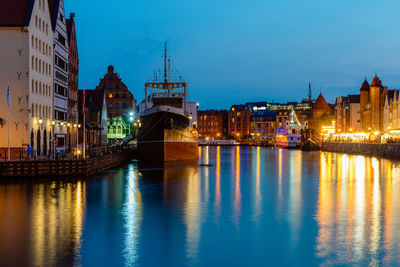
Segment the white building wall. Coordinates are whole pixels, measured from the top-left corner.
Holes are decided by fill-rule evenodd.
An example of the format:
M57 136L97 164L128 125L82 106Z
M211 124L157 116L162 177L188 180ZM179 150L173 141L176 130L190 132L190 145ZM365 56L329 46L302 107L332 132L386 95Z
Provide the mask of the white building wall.
M7 106L6 102L7 84L9 80L12 103L10 106L10 137L11 147L21 147L29 144L36 149L37 137L38 132L40 132L40 145L39 150L43 150L44 137L44 131L50 131L50 127L52 118L53 80L52 76L53 64L52 55L53 33L51 29L50 16L47 1L41 1L45 5L39 7L39 1L35 1L31 17L29 27L0 27L0 117L7 120ZM0 125L0 147L7 147L7 124L2 127ZM33 135L33 143L31 143L31 132ZM38 123L41 118L42 124Z
M357 132L361 131L361 124L360 107L360 103L350 103L350 126L353 130L353 131Z

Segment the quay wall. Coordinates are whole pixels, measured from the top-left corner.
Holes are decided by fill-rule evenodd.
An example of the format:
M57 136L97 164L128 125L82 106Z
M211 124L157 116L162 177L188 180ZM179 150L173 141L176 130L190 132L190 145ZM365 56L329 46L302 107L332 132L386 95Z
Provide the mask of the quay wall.
M384 157L396 158L400 158L400 144L389 144L367 143L344 143L326 142L322 142L322 150L325 151L343 153L355 154L370 155Z
M0 177L33 177L56 176L73 176L82 175L87 176L106 169L117 166L123 162L130 160L134 157L134 151L130 150L124 151L87 159L75 160L36 160L28 161L24 160L20 161L12 161L8 162L6 161L0 162Z

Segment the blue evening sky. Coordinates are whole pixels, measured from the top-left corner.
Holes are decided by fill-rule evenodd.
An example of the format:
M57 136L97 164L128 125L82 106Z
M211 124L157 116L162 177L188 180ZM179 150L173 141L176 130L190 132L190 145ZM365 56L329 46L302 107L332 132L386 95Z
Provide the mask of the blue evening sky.
M314 99L321 91L329 102L334 102L336 96L358 93L365 76L371 81L376 71L385 85L392 89L400 87L400 2L396 0L303 0L165 0L117 0L113 1L97 0L65 0L66 13L75 12L80 62L80 87L94 88L105 73L109 64L113 65L137 100L143 100L144 82L159 67L165 39L167 41L174 65L189 83L190 97L192 101L200 102L200 108L228 108L232 105L252 101L273 101L277 102L300 101L308 93L308 81L312 84Z

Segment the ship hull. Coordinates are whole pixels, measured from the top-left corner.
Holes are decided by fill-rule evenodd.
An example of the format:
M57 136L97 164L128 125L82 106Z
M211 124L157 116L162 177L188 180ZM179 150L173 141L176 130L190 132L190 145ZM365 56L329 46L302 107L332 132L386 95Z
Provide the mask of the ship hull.
M198 135L196 130L189 126L189 120L186 116L169 112L160 111L141 117L141 126L138 131L137 142L138 156L140 160L153 161L175 161L196 159L198 156Z

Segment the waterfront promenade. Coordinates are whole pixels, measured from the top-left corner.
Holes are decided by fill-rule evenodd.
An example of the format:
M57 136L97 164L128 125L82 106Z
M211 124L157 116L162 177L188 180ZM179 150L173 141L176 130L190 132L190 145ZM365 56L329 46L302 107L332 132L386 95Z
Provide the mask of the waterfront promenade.
M344 153L352 154L356 154L385 157L400 159L400 144L376 143L369 143L365 142L361 143L355 142L322 142L322 150L324 151Z
M0 161L0 177L32 177L55 176L71 176L82 175L87 176L95 173L121 164L133 158L136 153L136 147L132 146L127 146L122 148L102 147L98 148L94 148L89 151L86 159L74 159L70 157L64 157L60 154L59 159L51 159L43 157L33 159L4 161Z

